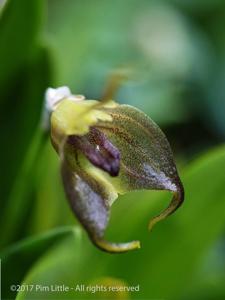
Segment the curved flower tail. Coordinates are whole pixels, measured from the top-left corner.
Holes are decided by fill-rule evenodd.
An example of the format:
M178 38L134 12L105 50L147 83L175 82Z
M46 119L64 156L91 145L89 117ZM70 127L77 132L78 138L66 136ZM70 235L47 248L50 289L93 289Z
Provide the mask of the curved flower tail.
M181 183L179 183L179 187L178 187L177 191L173 192L173 196L171 201L168 207L158 215L152 218L149 223L148 228L150 232L156 224L161 221L168 217L170 215L174 213L182 204L184 200L184 191L183 187Z
M112 243L105 240L103 239L90 237L95 245L100 249L107 252L114 253L122 253L127 252L131 250L139 249L141 248L140 243L139 241L133 241L126 243Z

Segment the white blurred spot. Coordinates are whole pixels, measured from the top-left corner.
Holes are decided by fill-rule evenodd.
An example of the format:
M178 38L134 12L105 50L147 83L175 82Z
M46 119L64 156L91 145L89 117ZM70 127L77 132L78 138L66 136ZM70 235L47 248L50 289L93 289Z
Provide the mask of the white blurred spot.
M53 88L48 88L45 93L45 106L48 111L52 112L56 107L59 102L64 99L68 99L72 101L80 101L85 99L86 98L82 95L72 95L71 91L70 90L67 86L63 86L55 89Z
M86 98L82 95L73 95L70 90L67 86L61 86L63 87L55 88L48 88L45 93L45 97L44 110L42 116L42 126L44 130L48 130L49 128L49 123L50 115L56 108L59 103L64 99L70 100L75 102L84 100Z

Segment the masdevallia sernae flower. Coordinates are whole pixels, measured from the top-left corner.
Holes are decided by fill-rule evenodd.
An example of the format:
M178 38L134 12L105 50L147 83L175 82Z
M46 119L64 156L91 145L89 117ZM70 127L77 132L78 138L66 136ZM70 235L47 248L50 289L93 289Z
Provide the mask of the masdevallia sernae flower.
M66 195L73 211L87 232L93 243L102 250L118 253L141 247L138 240L127 243L117 243L109 242L104 239L104 233L109 220L111 206L118 196L127 192L140 189L168 190L173 193L172 201L165 210L150 221L149 226L150 230L158 222L171 214L182 204L184 197L183 187L178 175L169 144L165 136L158 126L146 115L138 109L128 105L120 105L113 101L106 101L86 100L80 95L72 95L67 87L63 87L56 89L48 89L46 93L46 110L50 118L51 141L60 158L62 179Z

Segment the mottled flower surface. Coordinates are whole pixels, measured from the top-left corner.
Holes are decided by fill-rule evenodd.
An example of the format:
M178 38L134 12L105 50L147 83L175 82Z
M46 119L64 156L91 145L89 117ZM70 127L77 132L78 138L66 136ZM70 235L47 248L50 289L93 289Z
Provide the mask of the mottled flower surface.
M173 193L171 203L162 213L152 219L149 224L150 229L159 221L171 214L182 204L184 197L183 187L178 175L169 144L165 136L158 126L146 115L134 107L127 105L120 105L113 101L106 101L86 100L81 96L72 95L65 89L65 94L61 88L55 90L51 89L51 96L47 91L47 99L49 98L49 109L51 136L52 143L60 158L62 178L66 195L73 211L87 232L93 243L102 250L118 253L141 247L139 241L133 241L126 243L119 243L109 242L104 239L104 233L110 217L110 208L113 202L117 199L118 195L134 190L144 189L167 190Z

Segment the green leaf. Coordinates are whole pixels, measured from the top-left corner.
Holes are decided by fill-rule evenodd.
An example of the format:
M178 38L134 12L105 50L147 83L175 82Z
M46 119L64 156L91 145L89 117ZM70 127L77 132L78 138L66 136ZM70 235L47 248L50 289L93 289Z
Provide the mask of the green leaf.
M10 287L12 285L17 285L21 283L25 275L35 262L39 260L42 255L50 249L54 247L59 241L69 236L71 236L77 240L79 234L77 232L73 227L62 227L36 237L32 237L18 243L6 249L2 252L0 254L2 265L2 271L5 275L2 279L2 295L4 299L15 299L16 292L11 290Z
M15 79L16 74L32 57L38 42L40 30L43 22L43 8L44 0L35 0L31 1L27 0L9 0L5 5L3 12L0 19L0 63L1 67L0 82L0 90L4 89L5 91L10 85L10 80ZM4 98L0 99L4 101Z
M17 239L23 228L25 217L29 214L33 189L34 176L30 176L35 172L35 166L42 147L42 137L43 133L40 127L40 117L43 104L43 97L46 87L50 84L51 78L51 66L49 60L49 52L44 48L39 49L35 58L30 65L26 65L24 71L17 79L17 84L19 88L12 83L9 91L7 91L7 96L3 97L5 102L2 111L2 132L1 141L3 146L0 150L0 161L2 167L0 171L1 183L1 193L3 201L1 201L0 206L4 216L1 220L5 227L5 231L0 240L0 244L6 244L11 240Z
M45 133L39 128L38 128L25 158L17 179L12 189L4 210L4 214L1 220L1 225L4 229L1 235L0 244L2 246L6 245L14 239L17 232L21 227L24 221L24 217L26 216L27 208L29 205L29 197L33 188L34 176L32 176L35 170L35 164L38 160L38 156L41 154L43 145L44 145L46 138Z
M24 160L24 156L39 121L42 107L44 91L49 84L52 78L49 54L46 48L40 45L40 34L42 29L44 12L44 0L38 0L30 1L26 0L9 0L5 5L0 18L0 62L2 71L0 77L1 119L1 127L2 131L1 136L1 143L5 146L0 149L0 160L1 168L0 172L2 201L0 203L0 208L3 212L14 184L18 179L21 166Z

